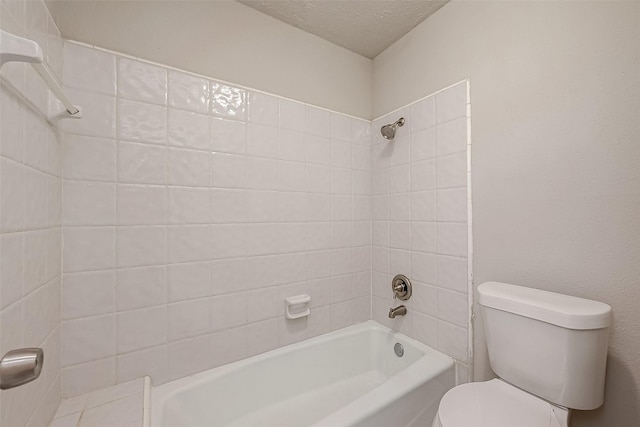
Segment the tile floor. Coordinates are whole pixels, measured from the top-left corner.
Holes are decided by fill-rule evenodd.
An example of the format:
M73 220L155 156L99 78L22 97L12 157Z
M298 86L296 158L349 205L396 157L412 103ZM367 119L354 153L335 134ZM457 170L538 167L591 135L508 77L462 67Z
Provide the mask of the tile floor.
M60 404L50 427L143 427L144 391L144 378L134 380L64 400Z

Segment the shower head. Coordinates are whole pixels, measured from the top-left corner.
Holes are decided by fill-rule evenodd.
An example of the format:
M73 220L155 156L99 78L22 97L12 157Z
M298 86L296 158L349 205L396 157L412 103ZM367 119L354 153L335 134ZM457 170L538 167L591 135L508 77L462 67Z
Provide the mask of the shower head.
M384 138L388 140L393 140L395 136L396 131L398 127L402 127L405 123L405 119L401 117L401 118L396 121L395 123L386 125L381 127L381 133Z

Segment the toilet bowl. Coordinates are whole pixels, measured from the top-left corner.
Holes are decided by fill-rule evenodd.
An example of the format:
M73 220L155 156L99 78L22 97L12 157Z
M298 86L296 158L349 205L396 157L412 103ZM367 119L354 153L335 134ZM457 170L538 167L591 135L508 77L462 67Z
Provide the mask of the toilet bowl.
M462 384L448 391L441 400L432 427L568 427L570 409L589 410L602 406L603 400L609 330L611 322L611 307L600 302L529 288L496 282L487 282L478 287L479 301L485 333L490 366L499 378L490 381Z
M447 392L441 401L438 412L433 422L433 427L568 427L569 410L549 403L535 396L521 390L499 379L494 379L489 381L464 384L456 387Z

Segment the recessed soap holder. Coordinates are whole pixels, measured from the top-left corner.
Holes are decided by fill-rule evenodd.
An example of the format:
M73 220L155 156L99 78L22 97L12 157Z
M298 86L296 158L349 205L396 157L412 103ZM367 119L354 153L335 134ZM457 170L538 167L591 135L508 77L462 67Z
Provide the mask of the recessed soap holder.
M291 320L300 318L308 316L310 314L310 310L309 305L312 297L306 294L302 294L285 298L285 318Z

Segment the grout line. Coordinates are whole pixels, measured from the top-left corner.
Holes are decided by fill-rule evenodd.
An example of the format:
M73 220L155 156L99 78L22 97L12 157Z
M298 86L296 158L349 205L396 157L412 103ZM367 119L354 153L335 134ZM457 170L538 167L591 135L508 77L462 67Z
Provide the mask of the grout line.
M472 193L471 142L471 99L470 80L466 80L466 87L467 113L467 131L466 133L467 145L467 238L468 253L467 254L467 276L468 286L467 290L469 318L468 331L468 376L467 381L472 380L474 371L474 321L475 317L474 310L473 262L473 249L472 204Z

